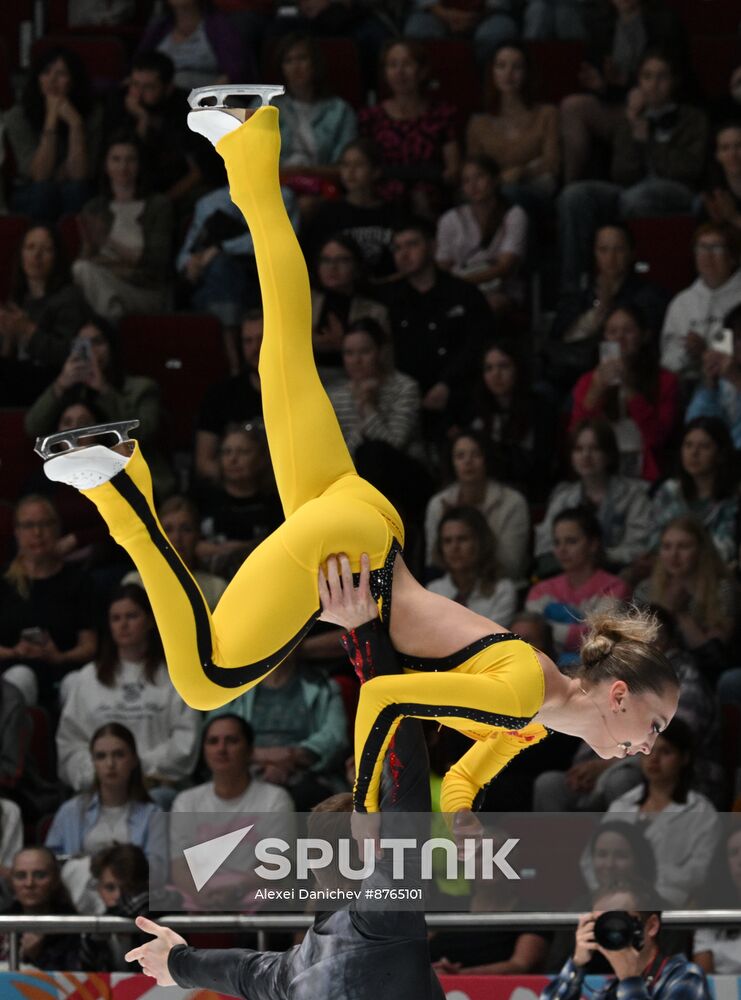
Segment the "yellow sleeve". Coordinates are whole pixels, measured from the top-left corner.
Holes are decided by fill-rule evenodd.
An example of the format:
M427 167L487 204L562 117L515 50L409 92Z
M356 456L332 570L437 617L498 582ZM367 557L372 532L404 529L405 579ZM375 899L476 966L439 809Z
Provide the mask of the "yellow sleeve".
M521 751L544 739L549 733L541 723L532 723L518 731L496 731L488 738L477 742L449 770L443 780L441 796L441 812L448 813L471 809L472 803L479 790L487 784Z

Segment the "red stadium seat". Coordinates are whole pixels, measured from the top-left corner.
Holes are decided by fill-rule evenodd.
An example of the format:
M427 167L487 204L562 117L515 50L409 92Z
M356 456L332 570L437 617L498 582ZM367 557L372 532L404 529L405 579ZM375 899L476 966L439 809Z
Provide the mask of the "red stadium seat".
M82 242L78 219L78 216L73 214L65 214L57 221L57 230L68 259L71 265L79 256Z
M693 69L703 94L707 98L720 98L728 94L732 71L741 63L741 38L698 35L690 39L690 52ZM739 17L741 20L741 8L739 8Z
M686 0L679 12L688 34L692 36L711 32L718 35L729 35L738 34L741 18L741 9L737 0Z
M698 223L695 217L686 215L629 220L628 225L636 243L636 259L639 269L643 271L648 279L674 294L691 284L695 277L692 249L693 235Z
M8 71L12 72L19 66L19 38L20 26L23 21L30 21L32 17L32 0L6 0L0 3L0 36L5 42L7 46Z
M48 714L45 709L37 706L29 706L26 710L28 719L30 723L30 731L27 749L27 754L34 762L41 777L51 781L56 781L56 777L54 762L54 737Z
M13 505L7 501L0 501L0 564L5 565L10 561L14 550L14 514Z
M150 376L158 382L161 390L162 405L168 416L167 435L169 446L178 449L189 449L192 445L196 412L206 388L228 375L222 342L221 325L215 317L209 315L171 314L158 316L129 316L122 321L120 329L124 366L130 374Z
M62 47L75 51L85 65L95 90L107 90L119 85L127 73L128 65L128 55L126 47L120 38L108 35L88 35L65 34L46 36L36 41L31 49L33 58L46 50L57 47Z
M32 444L25 431L23 421L25 411L21 409L1 409L0 414L0 499L15 502L28 478L39 466L40 459L34 454Z
M20 215L0 216L0 301L6 301L10 294L14 261L21 241L30 224L30 218Z
M583 42L577 41L547 40L531 40L526 43L533 70L533 76L536 99L543 102L557 104L565 97L581 90L578 74L584 55L585 47Z
M464 132L466 123L472 113L480 110L482 106L482 74L475 60L472 45L468 40L448 39L427 39L420 42L426 51L429 59L431 72L431 84L433 92L438 99L454 104L458 110L458 127L461 134Z

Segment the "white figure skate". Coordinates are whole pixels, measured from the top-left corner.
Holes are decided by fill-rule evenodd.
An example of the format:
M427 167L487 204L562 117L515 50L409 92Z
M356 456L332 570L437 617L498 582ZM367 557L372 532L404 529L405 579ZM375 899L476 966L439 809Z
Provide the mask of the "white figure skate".
M139 420L129 420L64 431L37 439L34 450L44 459L44 474L52 481L61 482L82 490L91 489L110 480L127 465L131 455L117 453L112 448L121 445L134 444L128 432L139 426ZM90 440L101 436L109 439L109 444L97 443L89 444Z
M230 106L227 102L230 98L249 96L261 98L261 106L268 106L273 98L284 93L286 89L281 85L237 84L227 84L196 88L191 91L188 98L189 105L193 110L189 113L187 121L190 129L208 139L214 146L227 134L240 126L252 112L247 108Z

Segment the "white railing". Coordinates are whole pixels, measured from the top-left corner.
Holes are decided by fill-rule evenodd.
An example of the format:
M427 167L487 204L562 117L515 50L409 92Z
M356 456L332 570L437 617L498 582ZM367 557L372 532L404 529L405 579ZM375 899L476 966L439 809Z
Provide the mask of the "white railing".
M8 968L15 972L19 967L19 936L25 932L48 933L130 933L137 930L133 920L110 916L86 916L80 915L38 916L1 915L0 932L9 936ZM181 914L159 916L156 921L180 932L217 931L233 933L257 931L259 949L265 950L267 932L277 930L286 931L304 929L311 926L314 917L304 914L263 914L259 915L215 914ZM576 925L578 914L559 912L523 912L519 913L431 913L426 916L428 926L453 930L501 926L511 929L547 928ZM713 924L741 926L741 910L676 910L663 912L662 919L665 925L693 927Z

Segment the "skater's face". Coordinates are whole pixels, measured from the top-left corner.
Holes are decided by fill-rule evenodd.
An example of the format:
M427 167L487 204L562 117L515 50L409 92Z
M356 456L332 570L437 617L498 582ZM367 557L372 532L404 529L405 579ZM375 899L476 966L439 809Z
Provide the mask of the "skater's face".
M705 431L700 428L694 428L684 435L681 446L681 463L686 473L692 477L708 476L717 472L719 448L713 438Z
M155 70L134 69L131 74L128 87L128 93L131 99L144 108L156 108L166 97L169 89Z
M64 59L58 58L48 65L39 76L39 88L44 97L67 97L71 86L71 75L68 67Z
M371 192L379 171L364 154L360 149L350 148L343 153L340 162L340 179L345 191L349 194Z
M633 694L624 680L605 680L592 687L589 694L591 703L599 712L599 718L585 710L585 718L594 727L587 742L603 760L650 753L659 735L666 727L676 712L678 701L678 687L668 684L660 694L650 690Z
M433 255L433 243L422 233L415 230L408 230L397 233L394 237L392 243L392 250L397 271L405 277L411 277L423 271L432 263Z
M731 126L720 131L717 135L715 157L727 177L736 179L741 177L741 126Z
M590 428L584 428L578 435L574 443L571 454L571 463L575 474L581 478L606 475L609 458L601 448L594 430Z
M519 50L505 46L498 51L492 66L493 79L496 90L502 94L519 94L523 88L527 71L524 56Z
M697 570L700 553L700 547L696 538L691 534L678 527L669 527L664 532L661 538L659 550L659 562L666 575L672 578L682 578L691 577Z
M225 436L220 451L220 462L223 481L225 485L234 484L252 483L257 479L264 469L265 459L264 451L253 437L247 432L237 431Z
M632 847L625 837L615 831L608 831L599 835L594 842L592 853L592 864L596 880L600 886L607 886L622 878L628 878L634 870L635 860Z
M52 272L55 262L55 248L51 233L44 227L34 227L27 232L23 240L21 251L21 262L24 273L28 281L45 283Z
M605 326L603 337L605 341L618 343L620 345L622 358L628 358L637 354L644 341L644 332L630 313L619 309L610 316Z
M127 743L118 737L109 734L100 736L95 742L92 749L92 756L95 773L99 786L109 788L124 789L128 788L130 778L138 763L138 759Z
M286 87L289 93L300 92L313 85L314 77L314 68L310 50L305 44L300 43L293 46L286 52L281 65Z
M564 573L584 571L595 567L599 546L599 540L589 538L577 522L569 520L561 520L555 524L553 531L553 548L554 554Z
M343 339L342 350L343 361L346 375L352 382L360 382L378 377L380 372L380 352L378 346L369 334L360 331L348 333Z
M149 614L134 601L129 598L122 598L111 604L108 614L108 621L112 639L115 645L119 648L141 647L146 645L154 625L153 620Z
M207 766L212 773L232 772L239 774L247 774L252 754L252 749L238 723L231 719L215 719L208 728L203 745L204 758Z
M472 529L463 521L450 520L445 522L440 528L439 539L439 546L445 570L451 573L471 571L476 568L479 552L478 541Z
M384 63L384 73L387 86L393 95L404 95L418 92L420 85L421 76L419 64L408 47L402 43L393 45L387 52Z
M463 484L483 481L486 477L486 464L485 457L478 444L473 438L462 437L455 442L452 452L452 463L456 479Z
M483 375L486 388L494 397L508 397L513 393L517 378L517 371L515 363L509 355L493 347L484 357Z
M248 368L254 370L258 369L260 351L262 343L264 326L262 318L257 319L247 319L242 323L241 334L241 343L243 359Z
M108 179L113 189L120 188L130 189L136 185L139 171L139 156L136 147L127 143L116 143L109 148L106 157L105 168Z
M700 277L709 288L717 288L726 283L734 272L738 264L731 252L724 234L720 232L706 231L699 235L694 245L694 251L697 270Z
M100 876L97 881L97 891L106 909L110 908L118 904L121 897L122 889L122 884L110 867L106 867L101 871Z
M47 852L30 848L19 852L14 859L11 874L14 895L24 912L39 912L46 906L58 884L58 878L55 866Z
M596 270L598 274L608 278L619 279L625 276L628 272L632 257L632 252L626 233L620 229L611 226L607 226L600 229L596 235L594 249Z
M15 535L19 556L34 559L49 558L54 555L57 540L59 536L59 521L55 511L50 505L42 501L29 500L19 506L16 516Z
M321 248L318 260L318 278L323 288L327 290L347 294L351 294L354 288L356 277L356 262L354 256L348 249L338 242L330 241Z
M176 510L161 516L161 523L165 533L172 545L187 565L192 565L195 561L196 547L200 537L200 529L190 512L186 510Z
M660 58L650 58L643 63L640 69L638 77L638 85L643 96L646 106L650 108L660 108L669 103L673 94L675 81L670 65Z

